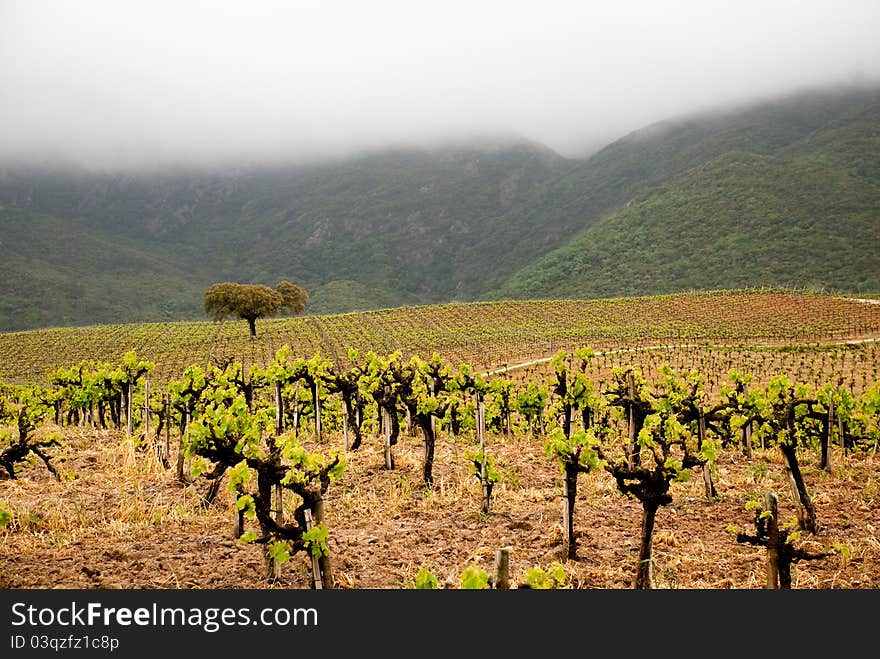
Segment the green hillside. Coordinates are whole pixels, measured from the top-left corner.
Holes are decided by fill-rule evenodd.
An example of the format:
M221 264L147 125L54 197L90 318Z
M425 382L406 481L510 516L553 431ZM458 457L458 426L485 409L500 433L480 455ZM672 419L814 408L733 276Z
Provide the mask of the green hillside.
M191 315L200 302L208 277L199 271L198 261L172 258L160 250L149 249L144 243L92 227L81 221L0 207L0 228L2 232L3 257L0 261L0 329L91 324L110 318L124 318L132 322L148 320L172 320Z
M514 297L541 295L594 297L659 293L730 286L802 286L818 290L879 290L880 282L880 183L850 174L847 170L807 158L785 161L743 152L732 152L677 177L595 225L511 279L499 294Z
M13 290L2 293L0 331L52 324L166 320L169 307L179 319L202 319L201 294L210 282L230 280L273 285L281 279L293 280L312 293L319 312L448 300L486 269L487 254L475 247L485 233L489 233L538 188L573 165L545 147L523 141L505 141L430 150L402 149L341 161L298 166L248 167L233 171L180 170L155 173L92 173L69 168L0 170L0 216L8 236L48 257L5 264L8 279L47 283L46 295L23 297ZM75 280L83 298L118 301L101 309L68 303L65 292L52 280ZM89 244L84 253L64 248L65 236L74 233ZM48 236L40 228L51 217L61 231ZM109 273L101 266L97 252L118 262ZM507 275L526 264L522 259L506 264ZM154 301L167 301L164 310Z
M714 151L720 154L642 189L619 208L594 221L563 246L535 261L490 293L489 297L640 295L720 287L793 286L844 291L877 291L880 287L880 135L880 95L873 94L832 114L807 113L812 121L800 123L800 130L770 131L778 117L781 127L792 126L796 108L791 102L788 113L749 113L755 120L749 132L740 126L748 122L741 116L723 131L717 124L714 134L701 129L702 138L688 148L697 160ZM655 127L655 131L682 136L695 130L681 124ZM635 134L616 147L621 149L638 138ZM826 122L811 131L806 128L819 121ZM697 145L703 147L699 157L693 152ZM820 106L821 96L808 97Z
M306 313L329 313L431 303L529 297L575 297L643 295L700 289L772 286L823 288L852 293L880 290L880 265L875 247L880 241L880 87L850 87L809 91L716 112L664 121L635 131L583 160L565 159L544 146L522 139L489 140L432 148L397 148L346 159L295 165L252 165L223 169L170 168L156 171L96 172L69 166L0 166L0 222L3 247L0 331L60 325L203 319L202 293L215 280L274 285L283 278L296 282L312 295Z

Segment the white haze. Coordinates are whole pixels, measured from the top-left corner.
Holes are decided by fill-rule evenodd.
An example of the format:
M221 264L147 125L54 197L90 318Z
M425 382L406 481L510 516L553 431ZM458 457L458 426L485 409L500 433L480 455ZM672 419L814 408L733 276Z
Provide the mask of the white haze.
M93 166L110 166L298 160L402 144L423 144L482 135L519 135L545 144L566 156L578 156L652 121L815 85L880 79L880 3L875 0L575 1L390 2L385 0L293 2L258 0L234 1L0 0L0 160L69 160Z

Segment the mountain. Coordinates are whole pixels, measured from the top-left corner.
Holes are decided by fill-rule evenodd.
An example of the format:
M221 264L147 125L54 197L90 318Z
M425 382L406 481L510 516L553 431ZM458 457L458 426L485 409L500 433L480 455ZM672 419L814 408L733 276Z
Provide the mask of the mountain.
M95 173L68 167L24 169L6 166L0 173L0 226L15 256L1 264L4 280L19 283L0 292L0 329L8 330L57 324L205 318L201 308L203 291L214 281L236 281L274 285L283 278L294 281L311 293L310 311L332 312L444 300L458 296L471 278L478 279L493 258L478 245L538 188L570 169L572 163L544 147L522 139L430 149L409 148L369 154L350 160L291 166L254 166L228 170L191 170ZM526 261L510 261L504 271L511 274Z
M535 260L486 296L491 297L599 297L665 293L684 290L755 286L785 286L856 292L880 290L880 124L880 89L809 92L735 111L658 123L615 142L568 176L583 183L572 187L591 191L583 196L583 228L562 246Z
M310 292L309 314L460 300L535 297L599 297L762 285L822 288L849 291L880 290L880 87L850 87L811 91L653 124L621 138L587 159L569 159L526 139L498 139L429 148L399 148L308 164L97 172L60 164L0 166L0 275L0 331L63 325L204 318L201 303L204 290L216 280L274 285L281 279L293 280Z

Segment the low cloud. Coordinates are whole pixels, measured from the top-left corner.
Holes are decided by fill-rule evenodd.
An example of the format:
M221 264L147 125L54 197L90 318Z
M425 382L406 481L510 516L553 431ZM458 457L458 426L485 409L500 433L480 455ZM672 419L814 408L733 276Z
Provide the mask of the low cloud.
M40 0L7 0L0 5L0 155L5 159L65 159L95 166L306 159L404 143L425 143L471 135L516 134L545 144L565 155L576 156L653 121L808 86L880 79L880 4L870 0L739 2L678 1L544 2L283 2L279 1L126 3L91 0L63 3Z

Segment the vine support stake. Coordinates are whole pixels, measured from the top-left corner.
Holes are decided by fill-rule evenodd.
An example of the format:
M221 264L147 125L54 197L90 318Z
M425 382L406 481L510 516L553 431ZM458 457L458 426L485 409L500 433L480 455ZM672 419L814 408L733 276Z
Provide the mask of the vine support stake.
M127 434L130 438L133 433L133 405L132 400L133 386L132 382L129 381L127 385L126 405L127 427Z
M276 418L276 435L282 435L284 428L284 420L283 416L284 410L281 389L281 382L276 380L275 385Z
M496 549L495 556L494 570L492 584L495 589L510 589L509 576L509 555L511 548L510 546Z
M628 448L628 461L630 468L638 463L638 453L639 449L637 441L635 423L635 384L633 372L627 372L627 394L628 398L627 411L627 426Z
M150 391L149 384L149 380L145 378L144 385L144 438L145 442L149 440L150 422L150 414L149 397Z
M177 479L186 483L186 479L184 474L185 448L186 435L189 430L189 411L184 412L184 418L185 430L182 431L179 441L176 468Z
M322 438L321 419L321 404L319 392L319 386L317 381L314 386L314 400L315 422L316 441L320 442Z
M313 586L316 589L322 589L323 585L323 581L318 557L311 553L312 566ZM312 511L307 507L304 512L307 530L311 530L314 525L312 515Z
M169 395L165 394L163 397L163 410L165 417L165 438L164 461L167 466L170 462L170 428L171 424L170 409L170 402Z
M486 450L485 425L485 405L483 401L479 401L477 408L477 426L479 438L481 456L480 475L480 479L482 486L483 501L482 504L482 513L488 514L490 506L490 494L491 490L488 475L488 460Z
M284 522L283 505L283 491L279 482L274 485L275 513L275 520L278 525L282 526ZM282 574L282 564L274 558L270 558L270 576L276 580L281 578Z

